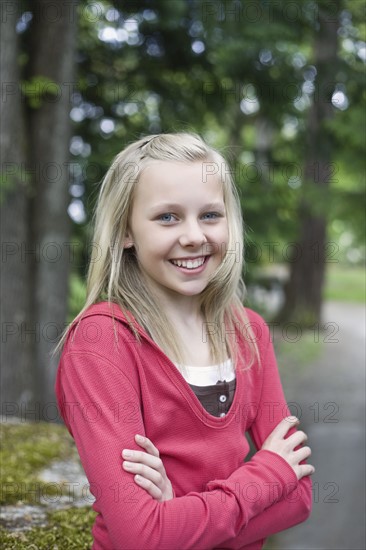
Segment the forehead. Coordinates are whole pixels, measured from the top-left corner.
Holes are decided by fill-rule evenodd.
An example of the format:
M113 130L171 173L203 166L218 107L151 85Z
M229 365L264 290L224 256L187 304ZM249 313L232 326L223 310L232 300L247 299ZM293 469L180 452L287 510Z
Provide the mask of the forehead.
M135 189L135 200L143 199L150 200L159 198L168 199L173 196L178 200L191 198L196 199L203 198L211 200L223 200L223 186L212 162L196 161L191 163L159 161L154 161L144 168Z

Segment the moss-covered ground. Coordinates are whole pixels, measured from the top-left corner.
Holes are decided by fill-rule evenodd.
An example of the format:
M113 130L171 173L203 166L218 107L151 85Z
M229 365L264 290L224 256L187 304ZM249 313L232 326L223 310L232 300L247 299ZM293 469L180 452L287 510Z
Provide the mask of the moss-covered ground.
M90 549L92 543L91 528L96 514L89 507L73 508L48 513L48 526L43 528L34 528L29 530L19 531L9 531L0 527L0 547L4 550L67 550L71 549L80 550L85 550Z
M73 459L78 460L74 442L63 425L39 422L35 423L24 422L14 423L2 422L0 426L0 447L1 485L0 504L13 504L20 503L39 504L38 494L54 494L55 490L59 493L59 488L54 486L50 483L45 483L37 479L37 474L40 470L48 465L54 460Z
M47 525L43 527L33 527L30 519L28 529L12 529L17 527L16 522L10 529L5 527L2 520L0 528L0 547L5 550L16 549L38 550L45 549L60 550L76 549L80 550L90 548L92 543L91 528L95 518L95 514L90 505L81 507L70 506L66 509L59 509L49 508L40 501L40 495L45 496L55 494L59 496L63 491L62 483L45 483L38 477L41 469L47 467L55 460L67 460L74 461L78 460L77 453L72 439L64 426L40 422L34 423L27 422L11 423L4 422L0 424L1 442L0 460L1 468L1 502L3 506L14 505L21 508L25 505L41 507L45 512ZM67 494L67 485L63 494ZM56 499L49 498L50 503Z
M51 512L47 514L49 525L46 527L38 527L23 531L9 531L0 527L0 547L4 550L67 550L71 549L80 550L86 550L90 548L92 544L91 528L94 521L95 514L89 506L82 508L71 508L67 510L59 510L55 512Z

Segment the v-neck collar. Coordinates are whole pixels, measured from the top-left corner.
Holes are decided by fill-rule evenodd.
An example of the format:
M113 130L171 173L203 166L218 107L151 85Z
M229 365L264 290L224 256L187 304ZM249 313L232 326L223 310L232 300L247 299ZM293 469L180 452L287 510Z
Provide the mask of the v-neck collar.
M161 360L159 362L167 376L171 380L187 402L195 416L206 425L216 428L224 428L232 422L240 408L239 398L242 392L243 377L239 374L240 369L236 368L236 387L232 403L230 409L224 417L217 417L210 414L203 406L188 383L172 361L136 320L131 313L129 313L130 319L140 336L154 348ZM98 314L105 315L123 322L125 325L129 326L129 322L120 307L116 303L102 302L93 305L82 315L81 319Z

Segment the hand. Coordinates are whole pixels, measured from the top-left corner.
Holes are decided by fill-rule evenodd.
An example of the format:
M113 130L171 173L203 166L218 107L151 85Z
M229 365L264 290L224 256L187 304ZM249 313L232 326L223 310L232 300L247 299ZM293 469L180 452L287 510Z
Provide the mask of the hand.
M287 438L285 439L287 432L292 428L299 424L299 420L295 417L291 416L283 419L274 429L264 442L261 449L275 452L285 459L295 472L298 480L305 476L313 474L315 470L313 466L309 464L299 464L311 455L311 449L307 446L302 446L303 443L307 441L307 435L301 431L297 431ZM294 449L300 445L301 445L299 449Z
M136 434L135 440L138 445L144 448L147 452L124 449L122 452L123 459L128 459L123 462L123 468L128 472L136 474L134 478L135 482L142 488L146 490L153 498L159 502L172 499L174 495L171 483L166 474L166 472L158 450L148 438ZM133 454L127 455L128 452Z

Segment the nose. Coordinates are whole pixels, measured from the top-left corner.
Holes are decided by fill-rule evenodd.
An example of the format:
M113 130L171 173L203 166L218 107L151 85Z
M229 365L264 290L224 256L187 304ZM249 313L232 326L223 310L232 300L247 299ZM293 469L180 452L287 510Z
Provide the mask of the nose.
M202 245L208 241L200 225L197 221L188 221L182 226L182 231L179 240L180 245L184 247L198 247Z

